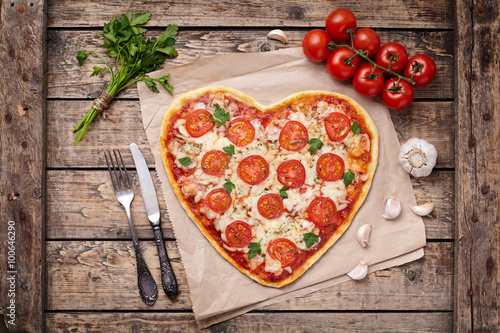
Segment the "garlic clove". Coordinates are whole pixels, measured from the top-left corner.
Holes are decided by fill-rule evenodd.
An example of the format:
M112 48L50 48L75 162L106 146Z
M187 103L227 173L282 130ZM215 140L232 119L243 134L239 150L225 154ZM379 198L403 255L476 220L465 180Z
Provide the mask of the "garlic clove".
M400 152L398 155L398 160L405 171L416 177L424 177L429 175L436 163L437 157L437 151L435 146L424 140L417 138L411 138L400 147Z
M284 31L283 31L279 29L275 29L271 31L267 34L267 36L268 38L281 41L282 43L287 44L288 42L289 41L287 36Z
M370 235L372 230L372 225L370 224L365 224L358 229L357 236L357 240L361 247L366 247L370 245L369 242Z
M385 214L382 216L386 219L391 220L389 219L394 219L400 215L401 211L401 205L399 199L395 196L390 196L386 197L387 201L386 200Z
M365 262L361 261L360 264L347 274L348 276L354 280L360 280L367 276L368 270L368 266Z
M424 216L430 214L434 208L434 206L431 201L426 203L422 205L416 206L409 205L413 212L418 215L420 216Z

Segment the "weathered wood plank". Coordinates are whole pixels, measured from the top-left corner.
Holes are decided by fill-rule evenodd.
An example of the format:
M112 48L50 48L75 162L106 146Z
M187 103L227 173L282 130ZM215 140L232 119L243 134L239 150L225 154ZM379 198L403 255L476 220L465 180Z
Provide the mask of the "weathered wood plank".
M179 283L180 293L176 300L172 302L162 293L154 306L149 307L142 302L138 294L133 249L130 241L90 241L86 242L56 241L47 241L47 310L145 310L190 310L191 306L185 272L182 267L175 242L165 242ZM452 310L453 252L453 243L431 243L426 248L424 257L412 263L376 272L361 281L351 281L302 297L268 307L265 309L282 311L289 310L417 310L448 311ZM152 241L141 242L141 246L153 276L159 281L160 274L156 246Z
M450 332L452 328L452 312L410 313L403 314L397 313L315 313L305 312L279 313L248 313L219 324L213 325L202 332L237 332L241 331L254 332L321 332L327 330L331 332L401 332L414 332L418 331L433 332ZM135 331L148 332L194 332L198 330L193 314L187 313L95 313L70 312L72 313L46 313L46 320L47 332L67 332L85 327L86 332L131 332ZM405 320L400 320L403 315Z
M100 171L51 170L47 172L47 212L46 235L47 239L131 239L130 233L123 208L115 199L108 171L104 170ZM452 239L454 235L453 183L454 175L452 171L435 171L428 177L420 179L412 178L415 193L418 203L432 201L436 207L432 213L424 218L427 238L434 239ZM139 238L154 239L152 229L146 215L135 171L129 172L136 190L136 196L132 204L132 214L136 232ZM168 219L168 215L156 174L152 171L152 176L156 186L162 215L162 226L165 238L174 238L172 227ZM127 150L122 152L128 168L133 168L133 163Z
M0 330L36 332L43 323L44 260L45 164L45 113L46 28L46 8L45 1L35 0L28 3L19 1L0 1L0 89L1 120L0 124L0 233L2 268L0 283Z
M76 58L77 52L81 50L91 50L106 58L107 52L100 46L103 42L102 36L94 31L82 30L49 30L48 51L49 63L48 74L48 98L96 98L105 89L105 85L109 78L108 74L90 78L94 66L102 64L100 60L96 57L91 56L83 66L79 67ZM179 31L179 39L175 45L180 55L176 58L167 60L164 64L169 66L185 64L198 59L223 54L237 52L261 52L262 50L301 46L303 37L308 30L285 30L290 41L286 46L277 41L269 40L266 45L266 35L270 29L248 30L223 30L215 31L202 29L196 30ZM433 82L428 86L415 89L416 99L449 99L453 97L453 31L379 31L383 43L393 41L399 42L407 48L410 55L421 53L427 54L435 60L437 67L437 75ZM120 98L138 98L135 86L125 90L116 97ZM155 30L150 32L150 36L159 36L163 31Z
M457 58L455 69L457 79L455 88L457 92L456 112L457 116L457 139L456 217L457 225L456 231L455 290L455 311L454 318L456 331L469 331L496 332L500 331L500 321L498 309L500 302L500 292L498 286L500 275L498 264L500 257L500 177L500 98L498 94L500 90L500 44L498 36L500 30L499 5L498 1L483 1L477 2L462 0L457 2L456 24Z
M183 26L208 26L212 27L237 26L248 26L252 27L265 26L281 26L324 27L326 17L333 10L339 8L347 8L354 12L357 18L359 26L369 26L389 28L412 28L453 29L453 20L454 2L450 0L437 1L427 0L414 0L404 1L390 0L383 2L364 0L355 2L346 0L337 1L333 3L327 0L317 1L309 1L291 0L286 2L257 0L253 1L205 1L197 0L188 2L182 1L142 1L134 0L127 3L101 2L97 3L89 0L74 1L70 0L49 1L49 27L77 27L100 26L109 21L113 15L118 16L128 11L141 12L152 12L151 26L164 26L173 23Z
M48 104L47 135L47 165L51 168L63 168L72 167L85 168L106 167L103 151L116 148L127 149L130 142L136 142L141 148L148 146L142 123L139 100L118 100L113 103L105 119L96 118L78 146L73 146L75 136L71 130L86 113L90 105L89 101L51 100ZM413 136L423 138L435 145L438 151L437 167L453 168L454 164L454 129L452 125L454 117L453 102L414 102L409 108L403 111L390 111L397 132L401 135L400 141L404 142ZM145 157L150 167L154 167L153 157L150 151L145 151Z

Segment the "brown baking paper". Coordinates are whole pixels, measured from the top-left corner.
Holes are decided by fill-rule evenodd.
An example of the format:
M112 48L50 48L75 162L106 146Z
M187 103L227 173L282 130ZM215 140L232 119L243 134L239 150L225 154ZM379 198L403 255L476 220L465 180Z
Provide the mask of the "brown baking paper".
M296 297L349 280L346 274L363 261L369 263L369 272L402 264L422 257L426 241L423 220L408 209L408 204L415 204L415 198L409 176L401 167L397 160L400 145L387 108L374 100L360 96L352 88L350 83L340 82L331 78L323 63L317 64L308 61L303 55L301 47L270 52L253 54L229 54L199 60L182 66L167 68L151 74L154 78L171 72L169 81L174 87L174 97L163 91L158 94L152 92L143 84L138 85L144 127L155 159L155 163L183 264L186 271L195 318L200 328L229 319L253 309ZM271 104L293 93L315 89L333 91L350 96L364 107L374 120L380 134L380 151L378 167L368 196L344 235L311 267L296 281L279 289L263 286L253 281L220 256L187 215L176 197L163 167L159 137L163 115L172 100L183 93L209 85L220 85L238 89L265 105ZM402 213L397 219L389 221L382 218L387 195L396 195L402 203ZM359 227L365 223L373 224L373 229L369 247L363 248L356 242L356 233Z

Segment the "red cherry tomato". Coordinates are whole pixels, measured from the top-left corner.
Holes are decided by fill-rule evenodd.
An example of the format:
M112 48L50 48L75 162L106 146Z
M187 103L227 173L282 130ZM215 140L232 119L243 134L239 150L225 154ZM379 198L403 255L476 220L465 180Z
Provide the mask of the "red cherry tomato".
M317 162L316 169L319 178L326 181L335 181L339 179L343 176L345 169L345 165L343 159L339 156L332 153L326 153L321 155Z
M231 205L232 199L224 189L219 188L213 190L207 194L206 199L206 203L209 208L215 212L221 214L225 213Z
M251 185L255 185L260 183L268 178L269 172L269 165L263 157L259 155L252 155L245 158L239 163L237 168L237 172L240 178L245 182Z
M226 242L230 247L241 248L246 246L251 243L252 235L251 227L246 223L240 220L236 220L227 226L225 230Z
M310 220L320 227L323 227L328 225L335 220L337 212L335 203L331 199L327 197L317 197L309 204L308 209L308 213Z
M326 31L318 29L315 29L308 32L304 38L302 44L303 52L306 57L311 61L316 62L322 62L326 60L330 54L331 51L328 49L328 45L331 41L330 37Z
M217 176L222 176L225 174L225 170L228 166L229 162L229 156L225 152L217 150L209 150L203 157L201 163L202 171L210 175Z
M352 12L347 9L340 8L330 13L327 18L325 23L327 32L334 41L338 43L343 42L349 40L350 36L347 32L348 29L350 29L354 32L356 29L356 20L355 16Z
M394 42L390 42L381 46L379 50L376 55L375 62L382 67L390 69L396 73L400 73L404 68L407 62L408 58L408 54L405 48L401 44ZM392 75L388 72L385 72L386 75ZM390 68L388 67L390 63Z
M332 112L325 117L324 120L326 131L330 140L335 142L342 141L348 134L351 128L350 120L345 114L337 112Z
M277 169L277 176L278 180L281 184L290 188L300 188L304 184L305 180L306 172L304 167L300 161L296 160L286 160L279 165Z
M227 124L226 128L226 132L227 138L237 146L241 147L245 146L250 143L254 139L255 135L255 130L253 126L248 118L241 117L239 118L234 118Z
M286 267L292 264L297 259L298 255L297 246L293 242L286 238L279 238L270 242L267 249L268 253L272 259L277 260L281 262L282 267Z
M186 129L190 136L195 137L199 137L212 130L214 126L213 117L211 113L204 109L196 109L188 114L186 118Z
M360 95L368 97L373 97L379 94L382 90L385 82L383 73L381 69L369 64L367 64L360 67L356 72L353 77L353 82L352 80L353 87Z
M308 132L305 126L301 123L297 121L288 121L283 128L280 133L279 138L279 143L281 147L287 150L296 151L300 150L305 147L308 140Z
M353 45L355 49L360 50L368 51L368 57L372 57L376 54L379 49L381 44L379 35L373 30L369 28L361 28L354 33Z
M382 100L387 107L394 110L401 110L410 106L413 100L414 96L414 90L412 86L408 81L402 80L398 83L398 81L396 78L392 78L387 81L381 94Z
M283 201L279 194L272 193L268 193L260 197L257 203L257 207L259 212L264 218L269 219L274 219L280 217L284 210L283 205Z
M347 80L351 78L354 74L356 70L359 66L360 60L356 53L350 49L344 46L335 49L330 55L327 61L326 66L329 73L335 78L339 80Z
M420 87L425 86L432 82L436 74L436 66L434 61L429 56L422 54L417 54L409 59L404 70L404 76L408 78L412 78L415 82L414 87Z

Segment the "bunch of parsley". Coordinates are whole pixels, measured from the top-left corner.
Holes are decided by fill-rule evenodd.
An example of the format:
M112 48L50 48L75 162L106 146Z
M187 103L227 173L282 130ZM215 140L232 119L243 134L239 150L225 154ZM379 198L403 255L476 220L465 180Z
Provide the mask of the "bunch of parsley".
M168 58L175 58L178 54L173 46L178 38L177 33L178 25L168 25L163 34L158 38L145 39L144 33L148 30L140 26L150 21L151 13L139 13L135 15L130 12L118 18L114 17L109 23L105 24L102 33L105 41L102 47L108 49L108 56L115 59L115 72L110 64L99 55L92 51L79 51L77 57L80 67L90 54L99 57L105 64L106 68L95 66L91 77L107 71L111 74L111 80L106 91L112 98L126 87L142 80L154 92L159 92L156 82L160 84L172 95L172 86L167 81L170 73L158 78L150 78L145 74L164 68L160 65ZM77 132L74 145L77 145L84 135L89 125L100 112L93 107L74 128L72 132Z

